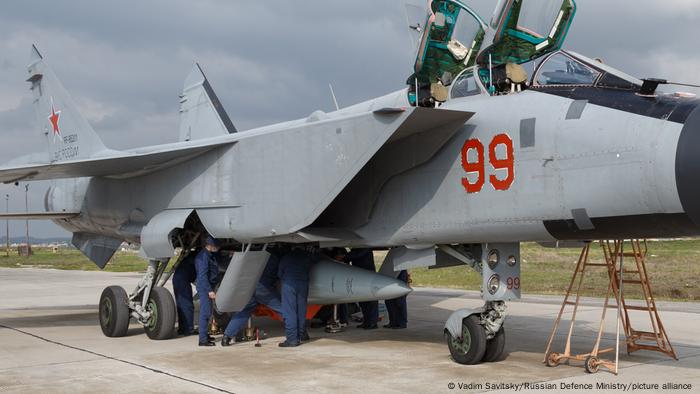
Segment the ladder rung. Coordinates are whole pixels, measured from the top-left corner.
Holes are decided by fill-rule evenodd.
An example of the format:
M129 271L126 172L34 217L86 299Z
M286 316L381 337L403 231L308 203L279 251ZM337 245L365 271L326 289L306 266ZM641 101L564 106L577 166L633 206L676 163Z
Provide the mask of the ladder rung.
M624 273L632 273L639 274L639 271L635 270L636 271L624 270Z
M639 350L645 350L656 351L664 353L671 355L672 354L672 350L667 348L663 348L658 346L651 345L637 344L636 343L631 346Z
M623 279L622 282L624 283L637 284L641 284L644 283L640 280L631 280Z
M586 266L593 266L606 267L610 266L608 264L594 263L587 263Z
M650 306L649 307L637 306L629 306L629 305L624 308L630 310L645 311L654 311L654 307Z
M636 253L632 252L624 252L622 255L622 256L627 257L638 257L636 256L642 257L641 254Z
M634 335L638 335L641 338L646 338L655 339L661 335L656 334L652 332L640 331L634 331Z
M576 302L572 301L566 301L565 304L570 305L576 305Z

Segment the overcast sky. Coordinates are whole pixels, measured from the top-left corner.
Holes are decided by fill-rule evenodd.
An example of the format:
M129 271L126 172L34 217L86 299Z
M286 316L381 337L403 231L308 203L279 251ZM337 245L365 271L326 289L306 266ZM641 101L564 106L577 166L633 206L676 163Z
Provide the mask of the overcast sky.
M400 89L411 71L413 56L403 2L399 0L285 0L203 0L105 1L83 0L6 0L0 8L0 162L35 151L43 137L37 130L25 75L31 43L35 43L108 147L118 149L176 141L178 132L178 98L184 79L195 61L200 62L238 130L305 116L317 109L333 109L327 83L332 83L341 106L350 104ZM564 48L602 59L607 63L638 77L658 77L700 83L700 0L579 0L579 11ZM24 211L24 187L0 186L0 195L10 194L10 211ZM31 233L38 237L68 235L52 223L33 222ZM42 210L46 183L31 183L30 210ZM492 0L467 0L488 22L496 2ZM24 222L11 223L11 235L24 234ZM423 6L421 1L413 0L409 2Z

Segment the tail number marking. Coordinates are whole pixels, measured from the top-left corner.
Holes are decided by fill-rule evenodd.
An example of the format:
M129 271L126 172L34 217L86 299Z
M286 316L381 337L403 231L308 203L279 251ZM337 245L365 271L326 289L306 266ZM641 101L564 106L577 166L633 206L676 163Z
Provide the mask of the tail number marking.
M495 135L489 144L489 159L493 172L489 177L489 181L495 190L502 191L508 190L511 186L515 179L514 168L514 163L513 140L505 133ZM477 139L470 139L464 142L461 152L461 160L462 166L466 174L462 179L462 184L468 194L481 192L485 182L484 145Z

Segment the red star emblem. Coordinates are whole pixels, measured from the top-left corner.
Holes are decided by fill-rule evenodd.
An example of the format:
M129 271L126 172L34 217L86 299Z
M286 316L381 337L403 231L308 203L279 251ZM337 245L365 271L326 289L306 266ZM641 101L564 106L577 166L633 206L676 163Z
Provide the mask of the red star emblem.
M51 109L51 113L48 118L51 123L53 130L53 132L54 136L58 135L60 136L59 122L61 111L56 111L54 107L53 101L52 99Z

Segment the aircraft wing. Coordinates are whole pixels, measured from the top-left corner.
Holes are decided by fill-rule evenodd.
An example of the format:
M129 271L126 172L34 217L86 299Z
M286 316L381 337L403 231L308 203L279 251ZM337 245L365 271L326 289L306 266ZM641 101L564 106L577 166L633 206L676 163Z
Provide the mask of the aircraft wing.
M187 161L202 154L224 145L233 145L235 141L216 139L218 140L195 144L189 143L177 143L114 153L107 156L84 159L63 161L51 163L43 163L9 167L0 167L0 182L9 183L20 181L33 181L66 178L85 177L96 177L127 178L143 175Z

